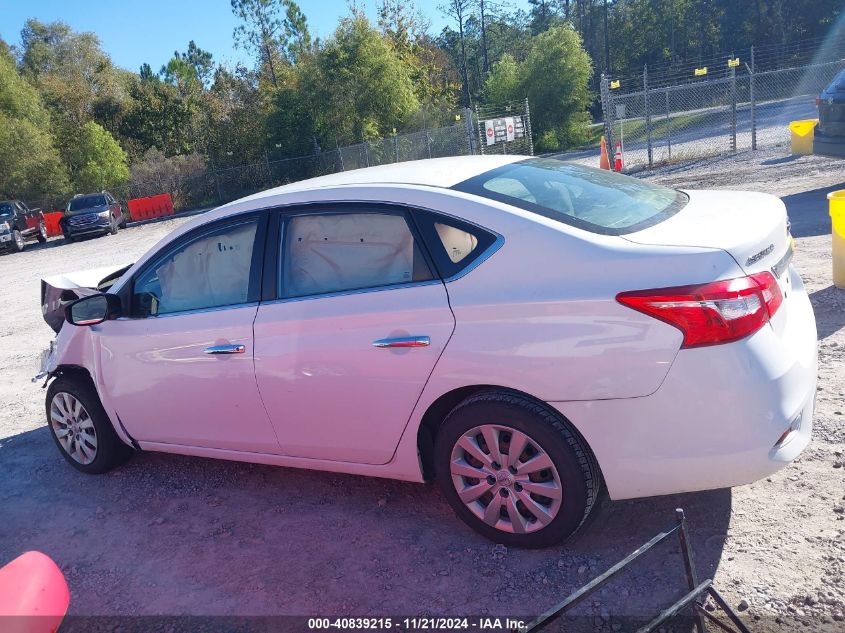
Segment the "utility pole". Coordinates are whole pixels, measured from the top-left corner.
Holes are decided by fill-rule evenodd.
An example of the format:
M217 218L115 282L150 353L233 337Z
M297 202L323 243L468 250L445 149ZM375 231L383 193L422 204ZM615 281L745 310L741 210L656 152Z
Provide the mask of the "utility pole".
M611 74L610 53L609 33L608 24L608 0L604 0L604 28L605 50L605 71L608 75Z
M675 59L675 0L669 0L670 6L670 67L674 69Z

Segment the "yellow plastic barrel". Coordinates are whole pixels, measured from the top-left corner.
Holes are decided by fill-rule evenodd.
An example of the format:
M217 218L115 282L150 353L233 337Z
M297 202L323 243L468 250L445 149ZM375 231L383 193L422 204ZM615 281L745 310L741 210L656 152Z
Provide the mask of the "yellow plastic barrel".
M793 155L808 155L813 153L814 130L819 120L815 119L813 120L801 120L793 121L789 124L791 135L791 146Z
M845 190L840 190L829 193L827 197L829 201L829 211L832 222L832 246L833 280L835 286L839 288L845 288Z

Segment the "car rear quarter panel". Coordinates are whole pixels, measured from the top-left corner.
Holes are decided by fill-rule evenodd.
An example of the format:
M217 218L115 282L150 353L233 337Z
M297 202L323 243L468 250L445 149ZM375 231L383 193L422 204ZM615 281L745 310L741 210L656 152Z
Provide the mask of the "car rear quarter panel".
M428 384L436 392L444 393L471 380L518 389L542 400L588 400L637 397L652 393L660 386L681 345L682 335L676 328L620 305L614 298L619 291L694 283L743 274L725 251L692 247L652 247L636 245L621 238L593 234L524 212L503 211L468 199L453 199L448 211L497 232L505 239L500 249L470 273L447 283L450 304L457 320L455 331ZM429 205L444 210L442 202Z

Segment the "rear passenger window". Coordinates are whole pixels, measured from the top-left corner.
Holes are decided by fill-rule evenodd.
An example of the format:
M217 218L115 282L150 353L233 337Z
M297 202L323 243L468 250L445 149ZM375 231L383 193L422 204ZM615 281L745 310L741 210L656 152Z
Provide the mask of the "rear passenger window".
M461 274L486 253L494 251L497 240L497 236L491 232L469 223L431 212L414 210L414 218L422 234L440 276L447 280Z
M377 212L345 213L319 213L295 216L288 219L284 227L279 294L284 297L297 297L372 288L432 280L434 276L426 262L419 244L403 215Z
M454 263L459 263L474 251L478 244L478 238L470 232L437 221L434 226L441 243L450 259Z

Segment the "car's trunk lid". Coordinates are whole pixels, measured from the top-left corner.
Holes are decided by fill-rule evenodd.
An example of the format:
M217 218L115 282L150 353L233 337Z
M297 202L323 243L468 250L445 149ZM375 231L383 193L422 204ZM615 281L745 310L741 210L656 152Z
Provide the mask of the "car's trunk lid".
M675 215L656 225L624 236L627 240L644 244L717 248L728 252L747 275L769 270L774 274L785 294L789 292L789 277L787 271L792 255L792 240L789 234L786 210L782 200L763 192L703 191L687 191L689 203ZM773 319L773 327L778 328L778 319ZM691 283L705 280L695 278Z

